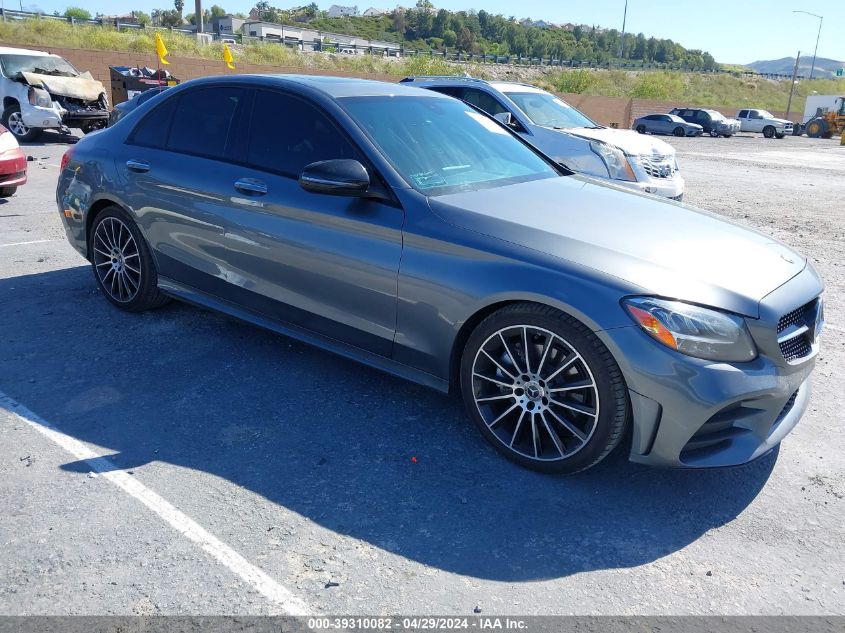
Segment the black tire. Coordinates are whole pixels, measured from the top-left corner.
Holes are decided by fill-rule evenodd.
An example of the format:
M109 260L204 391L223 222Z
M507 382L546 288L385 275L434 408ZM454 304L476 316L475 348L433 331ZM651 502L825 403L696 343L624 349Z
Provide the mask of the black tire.
M807 123L805 127L805 131L808 137L813 138L823 138L826 133L827 133L828 129L827 121L822 118L814 118Z
M545 473L570 474L590 468L606 457L622 441L630 407L626 386L619 367L608 350L588 328L576 319L550 307L532 303L519 303L506 306L484 319L471 334L462 353L460 372L461 392L467 411L487 441L507 458L527 468ZM524 346L514 346L504 341L510 336L523 337ZM504 352L497 361L490 362L497 354L498 339L502 341ZM555 398L580 407L586 414L570 407L563 408ZM507 380L508 384L482 376L491 372ZM561 384L582 384L588 380L588 386L559 388ZM529 402L529 386L534 392L535 402ZM533 456L524 452L526 446L533 447ZM531 419L521 428L526 412ZM533 380L535 374L549 382ZM545 337L544 343L531 336ZM549 413L553 406L560 415ZM504 442L512 435L509 446Z
M641 124L636 127L636 131L641 134L645 134L646 132L646 127L643 125Z
M719 135L715 128L714 128L709 131L709 135L714 138L717 138Z
M776 131L774 127L772 126L765 126L763 130L763 136L766 138L773 138L775 135Z
M19 104L15 103L4 110L2 117L2 123L13 135L19 142L31 142L40 137L43 130L40 128L35 128L27 127L25 133L20 133L21 129L18 125L9 122L10 117L20 116L20 108Z
M775 135L776 139L782 139L787 135L784 133L778 133Z
M125 311L136 312L158 308L169 301L169 297L160 292L157 286L157 273L152 255L141 233L130 214L118 206L110 206L103 209L93 220L88 237L89 255L95 280L106 298L115 306ZM132 292L121 293L121 281L117 280L117 290L115 290L116 277L120 276L113 256L109 259L109 254L115 250L109 246L115 243L134 245L121 250L120 263L126 275L136 279L134 272L138 273L134 289L129 279L123 280L124 288L129 288ZM109 260L112 264L111 277L107 276L109 272ZM100 235L106 234L105 241ZM137 269L132 265L137 261Z
M679 126L673 130L673 135L677 137L681 137L685 136L685 132L683 128Z
M11 186L9 187L0 187L0 198L5 198L13 196L17 190L17 186Z

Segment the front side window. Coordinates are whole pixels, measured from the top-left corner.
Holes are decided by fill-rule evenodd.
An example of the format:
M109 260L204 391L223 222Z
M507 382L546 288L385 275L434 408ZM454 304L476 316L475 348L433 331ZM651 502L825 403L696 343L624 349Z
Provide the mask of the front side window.
M509 112L499 101L489 94L481 90L470 88L464 88L461 98L465 101L479 108L492 116L502 113Z
M296 97L278 92L258 90L253 108L251 130L246 161L253 167L297 178L308 164L323 160L349 158L360 159L352 145L327 116L314 105Z
M741 110L739 113L738 117L741 118L748 118L748 110Z
M0 55L0 63L4 76L13 78L19 73L24 72L67 77L77 77L80 73L68 62L59 56L43 56L8 54Z
M508 92L507 95L517 106L535 125L558 129L581 127L593 128L598 127L596 123L571 106L552 94L539 92Z
M347 97L339 100L341 104L402 176L416 189L428 195L438 195L459 191L472 190L558 176L557 172L542 158L494 121L459 101L434 97L394 97Z

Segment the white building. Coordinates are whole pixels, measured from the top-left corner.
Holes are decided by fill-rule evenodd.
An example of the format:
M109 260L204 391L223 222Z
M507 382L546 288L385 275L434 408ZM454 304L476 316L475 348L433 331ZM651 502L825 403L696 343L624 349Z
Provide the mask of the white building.
M389 10L371 7L362 13L363 17L379 17L388 14Z
M358 6L352 6L332 5L328 10L328 17L331 18L357 16L359 15Z

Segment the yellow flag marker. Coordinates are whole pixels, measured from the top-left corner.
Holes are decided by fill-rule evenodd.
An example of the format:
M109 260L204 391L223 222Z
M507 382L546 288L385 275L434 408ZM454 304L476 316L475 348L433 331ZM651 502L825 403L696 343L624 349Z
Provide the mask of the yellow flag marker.
M235 68L234 64L234 60L228 45L227 43L223 43L223 58L226 64L229 69L233 69Z
M155 38L156 50L160 63L164 65L169 65L169 62L164 58L169 54L161 38L159 33L156 33Z

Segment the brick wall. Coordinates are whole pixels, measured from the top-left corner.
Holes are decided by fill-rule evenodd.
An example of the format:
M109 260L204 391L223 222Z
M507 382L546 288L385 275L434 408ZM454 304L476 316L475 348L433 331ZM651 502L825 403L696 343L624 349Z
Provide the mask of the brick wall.
M700 104L586 95L561 93L561 97L599 123L613 127L629 128L634 119L645 114L667 112L674 107L686 106L707 107ZM360 77L391 82L399 81L397 76L378 74L363 74L334 70L330 71L300 67L286 67L251 64L238 62L235 70L228 70L222 60L171 57L167 70L182 81L210 75L220 75L234 73L249 73L270 74L289 73L318 75L329 74L340 76ZM155 68L157 63L156 54L141 52L120 52L48 47L44 50L63 56L79 69L90 71L95 78L110 86L109 66L147 66ZM713 108L728 116L734 116L737 109ZM793 113L791 117L795 122L800 119L801 113ZM777 116L783 116L783 112L772 112Z

